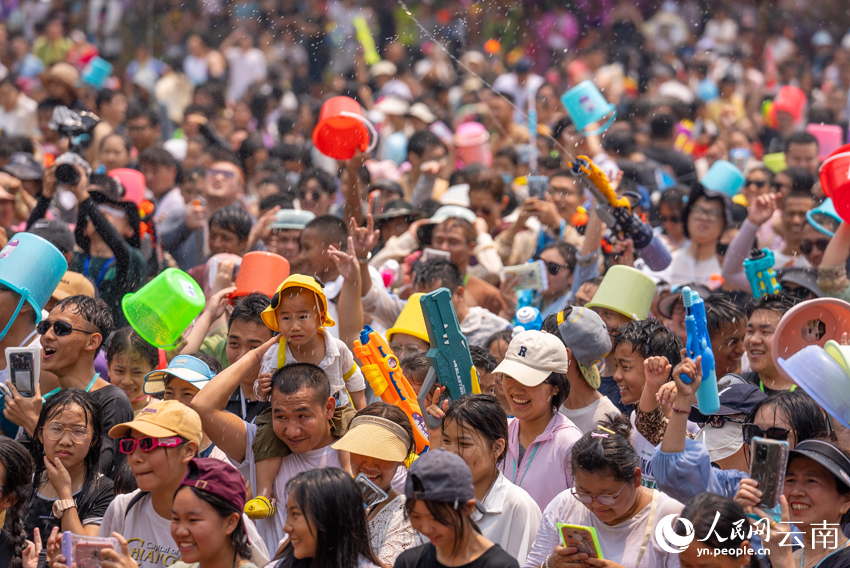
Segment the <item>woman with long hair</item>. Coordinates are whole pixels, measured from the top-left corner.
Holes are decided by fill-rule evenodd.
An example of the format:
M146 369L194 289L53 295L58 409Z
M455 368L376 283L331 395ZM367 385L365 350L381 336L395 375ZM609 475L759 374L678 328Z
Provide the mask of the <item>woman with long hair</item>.
M283 547L272 562L271 567L279 568L378 568L379 562L371 548L361 492L349 474L337 468L326 468L307 471L295 476L287 485L287 516L284 528L288 538Z
M0 514L5 513L5 522L0 535L0 565L12 568L22 568L31 564L24 564L24 556L27 549L27 535L24 529L25 510L32 487L32 461L30 455L21 444L9 438L0 437L0 485Z
M386 499L373 505L366 511L371 547L381 562L390 566L403 551L424 543L424 538L411 525L404 513L405 497L392 484L400 469L404 472L404 462L415 450L415 440L411 424L407 416L399 407L382 402L376 402L360 410L352 421L346 434L332 446L336 450L350 452L351 475L356 478L361 474L387 494Z
M31 536L37 527L45 544L54 526L79 535L97 536L101 520L113 498L113 483L109 478L100 474L98 466L103 442L103 423L101 406L87 393L79 389L63 389L44 402L35 429L31 450L34 466L34 492L28 501L25 527Z
M472 517L485 537L498 544L520 563L524 562L539 527L541 512L536 503L526 491L510 482L499 469L499 465L505 458L507 451L508 430L507 415L494 395L467 395L453 402L443 418L441 447L460 456L470 468L476 498L485 511L473 511Z

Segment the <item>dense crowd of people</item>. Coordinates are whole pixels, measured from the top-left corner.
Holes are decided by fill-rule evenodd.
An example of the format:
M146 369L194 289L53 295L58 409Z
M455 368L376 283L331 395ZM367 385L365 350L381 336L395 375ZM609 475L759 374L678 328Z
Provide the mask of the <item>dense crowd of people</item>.
M16 568L437 568L441 567L608 568L850 567L850 279L850 182L841 177L850 165L850 23L841 2L553 2L253 1L151 2L0 1L0 440L0 566ZM368 342L387 360L387 383L369 358ZM458 394L452 364L469 388Z

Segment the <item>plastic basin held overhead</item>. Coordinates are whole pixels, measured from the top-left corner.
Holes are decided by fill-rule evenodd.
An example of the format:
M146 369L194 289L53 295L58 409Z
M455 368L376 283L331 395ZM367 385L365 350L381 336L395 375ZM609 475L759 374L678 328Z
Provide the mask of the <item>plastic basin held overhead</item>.
M780 357L777 362L777 369L801 388L832 416L836 418L843 426L850 428L850 376L833 357L829 355L825 349L817 345L810 345L788 359ZM830 341L829 346L835 343Z
M785 374L778 364L779 358L787 359L806 348L814 345L822 347L830 340L839 340L844 332L850 332L850 304L834 298L820 298L800 303L784 314L775 330L771 346L772 358L783 378L794 380Z

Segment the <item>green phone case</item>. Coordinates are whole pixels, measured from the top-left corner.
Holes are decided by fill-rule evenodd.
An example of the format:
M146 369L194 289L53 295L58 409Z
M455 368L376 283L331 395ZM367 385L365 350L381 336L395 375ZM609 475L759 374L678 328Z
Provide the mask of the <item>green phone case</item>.
M596 528L579 525L560 523L557 524L562 546L567 546L564 534L564 529L571 529L589 535L592 540L592 547L597 558L604 559L596 530ZM591 553L587 550L582 550L582 546L579 546L579 552ZM586 539L582 539L582 543L589 548L588 544Z

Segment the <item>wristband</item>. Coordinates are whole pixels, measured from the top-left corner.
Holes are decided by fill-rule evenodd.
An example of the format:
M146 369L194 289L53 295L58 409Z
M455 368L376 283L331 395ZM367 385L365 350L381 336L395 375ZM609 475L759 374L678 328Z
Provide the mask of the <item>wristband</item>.
M675 412L685 414L690 414L690 409L686 410L683 410L673 406L672 409Z

